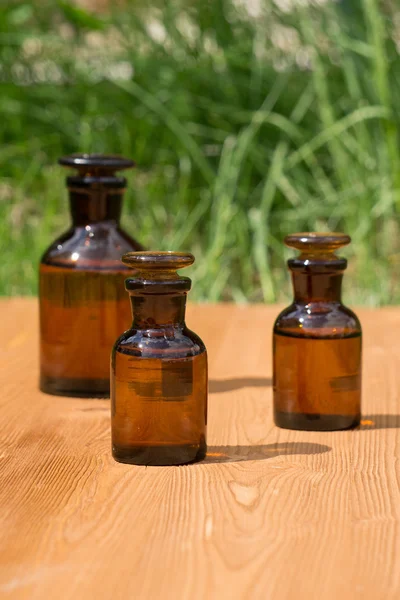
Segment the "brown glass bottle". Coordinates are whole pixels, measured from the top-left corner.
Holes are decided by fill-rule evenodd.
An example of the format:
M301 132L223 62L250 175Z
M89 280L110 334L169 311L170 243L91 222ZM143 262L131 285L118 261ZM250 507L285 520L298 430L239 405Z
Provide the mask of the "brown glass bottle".
M116 171L134 166L133 161L112 155L77 154L61 158L58 162L63 166L77 168L78 174L67 178L72 224L66 232L53 242L43 255L39 270L40 334L40 390L51 394L86 397L103 397L109 395L109 358L111 349L116 337L130 326L130 308L124 288L124 281L128 271L120 262L121 253L141 249L140 245L120 228L119 222L126 179L115 175Z
M176 271L193 263L195 258L190 254L167 252L138 252L125 254L122 259L124 263L135 270L135 277L128 278L125 285L131 300L133 319L132 327L117 340L112 351L111 378L112 422L112 450L114 458L120 462L141 465L179 465L204 459L206 451L207 394L207 350L200 338L186 327L185 320L186 295L192 285L189 278L179 276Z
M357 316L341 303L341 288L343 273L347 265L346 259L336 255L334 251L352 241L348 235L337 233L299 233L286 236L285 244L302 252L299 256L288 261L288 266L291 271L294 290L294 302L279 315L274 325L273 336L273 384L275 424L282 428L323 431L346 429L357 426L360 422L361 402L361 327Z

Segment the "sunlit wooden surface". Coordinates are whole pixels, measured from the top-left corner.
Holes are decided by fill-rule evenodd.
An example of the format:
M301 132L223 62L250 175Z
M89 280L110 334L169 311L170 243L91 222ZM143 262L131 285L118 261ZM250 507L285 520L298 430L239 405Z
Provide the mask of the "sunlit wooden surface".
M272 423L271 352L271 329L278 307L189 306L187 323L204 339L209 351L210 377L209 422L209 457L204 463L183 467L135 467L114 463L110 453L109 401L50 397L38 392L38 337L36 300L1 300L1 359L0 597L22 600L65 599L193 600L216 599L309 600L400 599L400 415L400 309L358 310L364 330L363 426L357 431L334 433L313 433L278 430Z

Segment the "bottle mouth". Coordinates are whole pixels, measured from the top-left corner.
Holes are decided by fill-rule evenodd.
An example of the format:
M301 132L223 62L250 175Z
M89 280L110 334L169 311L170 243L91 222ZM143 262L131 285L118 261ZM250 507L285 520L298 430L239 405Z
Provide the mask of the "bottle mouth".
M147 279L131 277L125 278L125 289L133 295L144 296L155 294L154 295L186 294L191 288L191 279L187 277L180 277L176 279L166 279L162 278L158 279Z
M195 260L194 256L190 253L169 251L141 251L139 252L130 252L123 255L122 262L126 265L134 269L147 272L156 271L175 271L189 266L193 264Z
M180 276L176 271L192 265L195 259L192 253L167 251L140 251L138 252L130 252L123 255L122 262L129 267L135 270L134 277L126 279L125 284L127 290L137 292L141 289L143 293L166 293L175 291L178 292L188 291L191 286L191 281L189 278Z
M343 271L347 268L347 259L343 257L332 256L331 258L327 259L324 257L313 257L301 255L301 256L289 259L287 262L288 266L291 271L314 275L322 275L337 274Z
M80 169L84 169L87 171L94 169L113 172L126 169L132 168L136 165L133 160L125 158L121 156L112 154L82 153L75 153L73 154L61 157L58 161L59 165Z
M121 156L112 154L93 154L77 153L62 157L58 160L59 164L66 167L77 169L77 174L72 176L67 177L67 187L90 188L96 187L121 188L126 188L126 179L115 175L116 171L132 168L136 165L133 160L125 158Z
M284 243L288 246L304 252L308 251L313 253L322 252L327 253L334 252L341 247L348 245L351 241L351 237L347 234L335 232L303 232L286 235Z
M288 260L288 266L293 271L301 271L306 273L321 274L327 274L342 271L347 268L347 259L336 255L336 250L350 243L351 239L349 235L343 233L329 232L302 232L291 234L285 237L284 244L290 247L294 248L300 252L298 256Z

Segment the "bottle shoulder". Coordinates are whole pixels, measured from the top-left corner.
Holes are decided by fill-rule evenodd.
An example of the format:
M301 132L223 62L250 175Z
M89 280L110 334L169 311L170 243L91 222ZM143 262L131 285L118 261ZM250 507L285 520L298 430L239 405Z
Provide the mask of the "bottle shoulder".
M121 256L125 253L143 248L125 232L114 224L103 222L85 226L71 227L51 244L44 253L41 260L41 264L81 269L93 268L97 269L108 268L120 270L128 270L121 263Z
M274 333L297 335L304 337L308 336L313 337L345 337L361 334L361 325L357 316L351 309L340 303L322 303L318 302L305 305L294 303L282 311L278 316L274 324Z
M113 349L113 360L118 353L145 358L183 358L191 356L196 356L206 351L205 345L197 335L186 327L170 327L168 328L162 328L141 330L131 329L122 334L115 343Z

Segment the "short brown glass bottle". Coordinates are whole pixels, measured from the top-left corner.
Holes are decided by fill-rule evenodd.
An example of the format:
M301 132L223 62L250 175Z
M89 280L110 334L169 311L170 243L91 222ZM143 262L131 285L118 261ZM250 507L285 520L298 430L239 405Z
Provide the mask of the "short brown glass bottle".
M286 245L299 250L301 255L288 261L288 266L291 271L294 290L294 302L278 316L273 329L273 373L274 419L277 426L290 429L325 431L345 429L357 426L360 422L361 402L361 327L357 316L341 303L341 288L343 273L347 265L346 259L336 255L334 251L352 241L348 235L337 233L297 233L285 237Z
M67 178L72 219L71 227L47 249L42 258L39 271L40 323L40 390L51 394L86 397L103 397L109 395L109 358L111 349L116 337L130 326L130 310L123 283L129 269L120 264L120 257L123 252L141 249L140 245L120 228L119 222L126 179L115 175L116 171L134 166L133 161L112 155L77 154L61 158L58 162L63 166L77 168L78 174Z
M195 258L190 254L169 252L137 252L125 254L122 259L125 265L135 269L135 277L128 278L125 285L131 300L133 319L132 327L117 340L112 351L111 380L112 424L112 452L116 461L139 465L179 465L204 459L206 451L207 394L207 350L200 338L186 327L185 320L186 295L191 286L191 279L177 275L176 271L193 263Z

